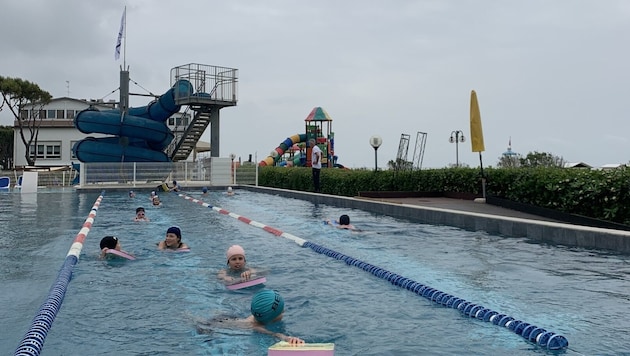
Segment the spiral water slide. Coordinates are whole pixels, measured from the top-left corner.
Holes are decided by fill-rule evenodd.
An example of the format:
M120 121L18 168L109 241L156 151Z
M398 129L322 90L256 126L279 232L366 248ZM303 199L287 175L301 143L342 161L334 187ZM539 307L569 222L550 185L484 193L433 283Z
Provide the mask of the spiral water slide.
M77 114L74 120L75 127L84 134L101 133L114 136L100 138L88 137L76 143L73 148L73 152L79 161L84 162L170 162L169 156L163 151L173 139L174 135L165 123L167 119L180 110L180 105L176 105L175 98L189 96L194 92L191 83L185 80L179 80L172 88L155 100L144 107L130 108L124 116L120 110L113 110L101 111L93 109L84 110Z
M306 134L295 134L295 135L288 137L277 147L272 151L272 155L268 156L258 164L261 166L272 166L280 159L287 149L291 148L295 144L299 143L306 142ZM300 165L300 156L298 155L293 162L296 166Z

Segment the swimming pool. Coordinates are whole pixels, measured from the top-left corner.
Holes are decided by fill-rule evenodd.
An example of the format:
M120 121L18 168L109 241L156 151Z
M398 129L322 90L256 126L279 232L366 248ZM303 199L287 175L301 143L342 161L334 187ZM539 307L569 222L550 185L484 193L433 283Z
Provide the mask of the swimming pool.
M430 301L360 269L244 223L173 194L162 194L163 207L149 206L148 192L140 192L132 201L125 192L106 192L65 296L64 302L46 339L42 354L209 355L266 355L267 347L276 342L269 337L244 330L216 330L212 335L197 334L193 318L228 314L245 317L249 311L249 302L256 289L228 291L216 280L216 272L224 266L225 249L236 242L245 248L249 265L269 270L266 287L280 291L286 302L285 319L278 327L309 342L335 342L336 355L550 354L502 327L468 317ZM241 190L232 198L213 191L204 201L440 290L564 335L571 344L564 354L618 354L630 350L626 332L630 327L627 304L630 299L630 256L528 243L525 239L507 238L443 226L419 224L380 215ZM0 265L3 269L1 298L9 307L1 308L0 318L12 327L0 335L0 354L14 352L53 283L74 238L100 192L41 191L37 194L3 193L0 197L0 223L7 228L0 238ZM109 262L98 260L98 241L109 233L120 237L124 249L136 254L138 261ZM175 224L182 228L183 240L193 248L191 253L163 253L154 248L169 226ZM355 234L323 225L321 220L336 217L347 212L355 225L366 232ZM136 206L145 206L151 223L132 222Z

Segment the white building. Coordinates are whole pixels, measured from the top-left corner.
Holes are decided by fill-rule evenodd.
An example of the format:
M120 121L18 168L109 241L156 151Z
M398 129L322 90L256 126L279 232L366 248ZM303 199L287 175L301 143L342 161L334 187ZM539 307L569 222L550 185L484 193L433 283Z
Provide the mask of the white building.
M78 162L71 149L75 143L89 136L94 137L100 137L111 136L99 133L83 134L74 127L74 118L77 113L91 107L101 110L110 110L116 108L116 102L112 100L106 103L101 100L84 100L65 97L51 99L49 103L40 108L40 105L26 105L20 112L21 118L30 118L37 117L37 113L32 112L39 110L40 122L36 144L32 144L29 148L30 155L35 158L35 167L52 167L67 166ZM23 167L28 165L26 158L26 148L20 136L20 131L17 120L14 124L14 151L13 156L15 168ZM174 129L176 125L179 130L185 129L188 122L188 116L183 117L182 113L178 113L166 121L168 127ZM31 134L29 129L25 127L23 132L28 142Z

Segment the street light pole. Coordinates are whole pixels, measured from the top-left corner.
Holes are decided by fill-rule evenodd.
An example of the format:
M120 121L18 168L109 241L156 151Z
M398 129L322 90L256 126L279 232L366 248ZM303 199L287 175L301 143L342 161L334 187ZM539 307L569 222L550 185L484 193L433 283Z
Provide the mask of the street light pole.
M458 148L459 142L465 142L465 137L464 139L463 131L459 130L455 130L457 131L452 131L449 140L450 143L455 143L456 145L456 167L459 167Z
M231 176L232 184L235 185L236 180L235 173L234 160L236 157L237 156L233 153L232 152L229 156L231 160Z
M369 141L371 146L374 148L375 156L375 169L374 171L376 172L378 168L377 157L377 151L380 146L382 143L382 139L380 136L376 135L375 135L371 137Z

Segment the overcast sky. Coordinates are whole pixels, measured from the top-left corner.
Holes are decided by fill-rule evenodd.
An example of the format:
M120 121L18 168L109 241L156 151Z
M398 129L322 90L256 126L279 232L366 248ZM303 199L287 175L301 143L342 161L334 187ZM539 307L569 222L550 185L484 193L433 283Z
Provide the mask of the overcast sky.
M246 159L250 153L262 160L287 137L305 131L304 120L314 107L321 106L332 116L338 162L350 167L374 167L374 149L368 144L371 135L381 135L383 142L377 153L380 168L396 157L401 133L412 136L408 159L412 158L417 131L428 133L423 168L439 168L455 163L456 146L447 140L453 130L462 130L467 140L459 146L459 162L478 167L479 154L471 152L469 120L470 91L474 89L478 96L485 139L484 166L495 166L511 139L513 151L526 155L532 151L549 152L571 162L582 161L594 166L630 162L630 41L630 1L624 0L424 0L420 1L324 0L167 1L163 0L113 1L62 0L57 1L3 0L0 13L0 75L33 81L56 97L68 96L79 98L118 99L119 71L122 60L114 61L114 49L123 8L127 6L126 58L132 80L143 87L131 84L131 92L164 93L170 86L170 69L191 62L239 69L238 106L221 110L220 154L224 157L234 153ZM148 97L131 97L132 106L147 105ZM12 124L4 111L0 124ZM209 132L201 139L209 141Z

